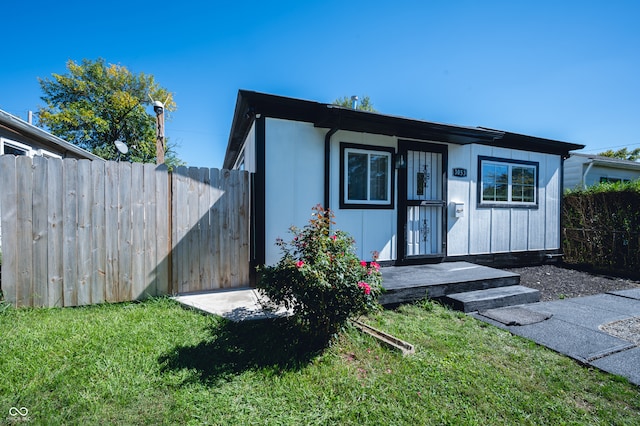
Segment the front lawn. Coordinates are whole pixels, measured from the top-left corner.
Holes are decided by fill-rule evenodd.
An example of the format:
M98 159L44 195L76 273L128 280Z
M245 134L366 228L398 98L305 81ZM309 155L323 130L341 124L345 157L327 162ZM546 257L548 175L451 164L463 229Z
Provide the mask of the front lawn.
M369 317L366 322L415 345L417 354L405 358L353 329L347 330L335 345L321 353L309 353L310 344L293 332L286 320L234 323L184 309L170 299L161 298L137 303L58 309L0 309L0 424L28 421L32 424L222 424L342 424L477 424L481 425L518 424L640 424L640 389L617 377L577 365L574 361L496 328L427 301ZM28 408L28 417L21 417L13 408Z

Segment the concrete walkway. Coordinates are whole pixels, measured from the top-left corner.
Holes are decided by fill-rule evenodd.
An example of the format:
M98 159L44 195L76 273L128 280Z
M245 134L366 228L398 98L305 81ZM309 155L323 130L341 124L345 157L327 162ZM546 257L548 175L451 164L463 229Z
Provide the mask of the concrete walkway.
M607 372L625 377L631 382L640 386L640 347L631 341L616 337L603 331L601 327L612 322L640 317L640 289L630 289L591 296L522 305L518 306L518 312L508 312L509 308L500 308L485 312L470 314L475 318L507 330L516 335L524 337L585 364L593 366ZM527 312L539 320L529 321L518 321L527 316Z
M190 294L175 296L174 299L185 306L199 310L203 312L217 315L233 321L253 320L271 318L275 316L288 315L284 309L273 313L264 310L262 305L265 300L255 289L249 288L241 288L239 289L234 289L211 292L194 293Z
M613 336L602 331L600 327L611 322L640 317L640 289L631 289L592 296L537 303L494 309L481 313L470 313L473 317L534 341L539 344L584 363L610 373L625 377L631 382L640 386L640 347L630 341ZM182 295L174 298L182 304L205 312L218 315L234 321L251 320L271 317L275 314L266 312L262 309L261 298L256 290L248 288L208 293ZM286 315L286 311L281 311L275 315Z

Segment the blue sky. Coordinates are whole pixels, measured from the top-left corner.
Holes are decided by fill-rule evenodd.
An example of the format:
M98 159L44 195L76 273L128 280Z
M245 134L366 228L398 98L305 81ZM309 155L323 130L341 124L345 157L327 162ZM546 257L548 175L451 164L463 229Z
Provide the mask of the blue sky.
M640 147L637 125L640 115L640 2L611 0L595 1L443 1L259 1L167 2L163 1L55 2L37 0L3 5L3 60L0 69L0 108L23 118L43 104L38 78L66 72L66 61L99 58L128 67L132 72L152 74L160 85L175 93L178 109L166 124L166 135L179 145L177 154L191 166L221 167L238 90L245 89L329 103L342 96L369 95L378 112L458 125L486 127L588 145L583 152L596 153L609 148Z

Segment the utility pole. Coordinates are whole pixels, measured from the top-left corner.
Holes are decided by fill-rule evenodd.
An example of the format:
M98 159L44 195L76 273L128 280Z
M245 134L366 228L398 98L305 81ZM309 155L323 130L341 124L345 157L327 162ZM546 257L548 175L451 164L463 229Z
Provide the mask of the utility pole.
M164 163L165 146L164 123L164 104L159 101L154 101L154 112L156 113L157 121L157 128L156 151L156 157L157 159L156 164L159 165Z

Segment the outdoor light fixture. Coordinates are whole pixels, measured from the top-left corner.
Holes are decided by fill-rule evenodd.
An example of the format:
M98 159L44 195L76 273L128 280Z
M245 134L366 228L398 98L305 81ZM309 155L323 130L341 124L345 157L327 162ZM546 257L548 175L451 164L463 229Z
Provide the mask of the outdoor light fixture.
M402 169L406 168L406 162L404 158L403 154L397 154L395 158L395 168L398 169Z

